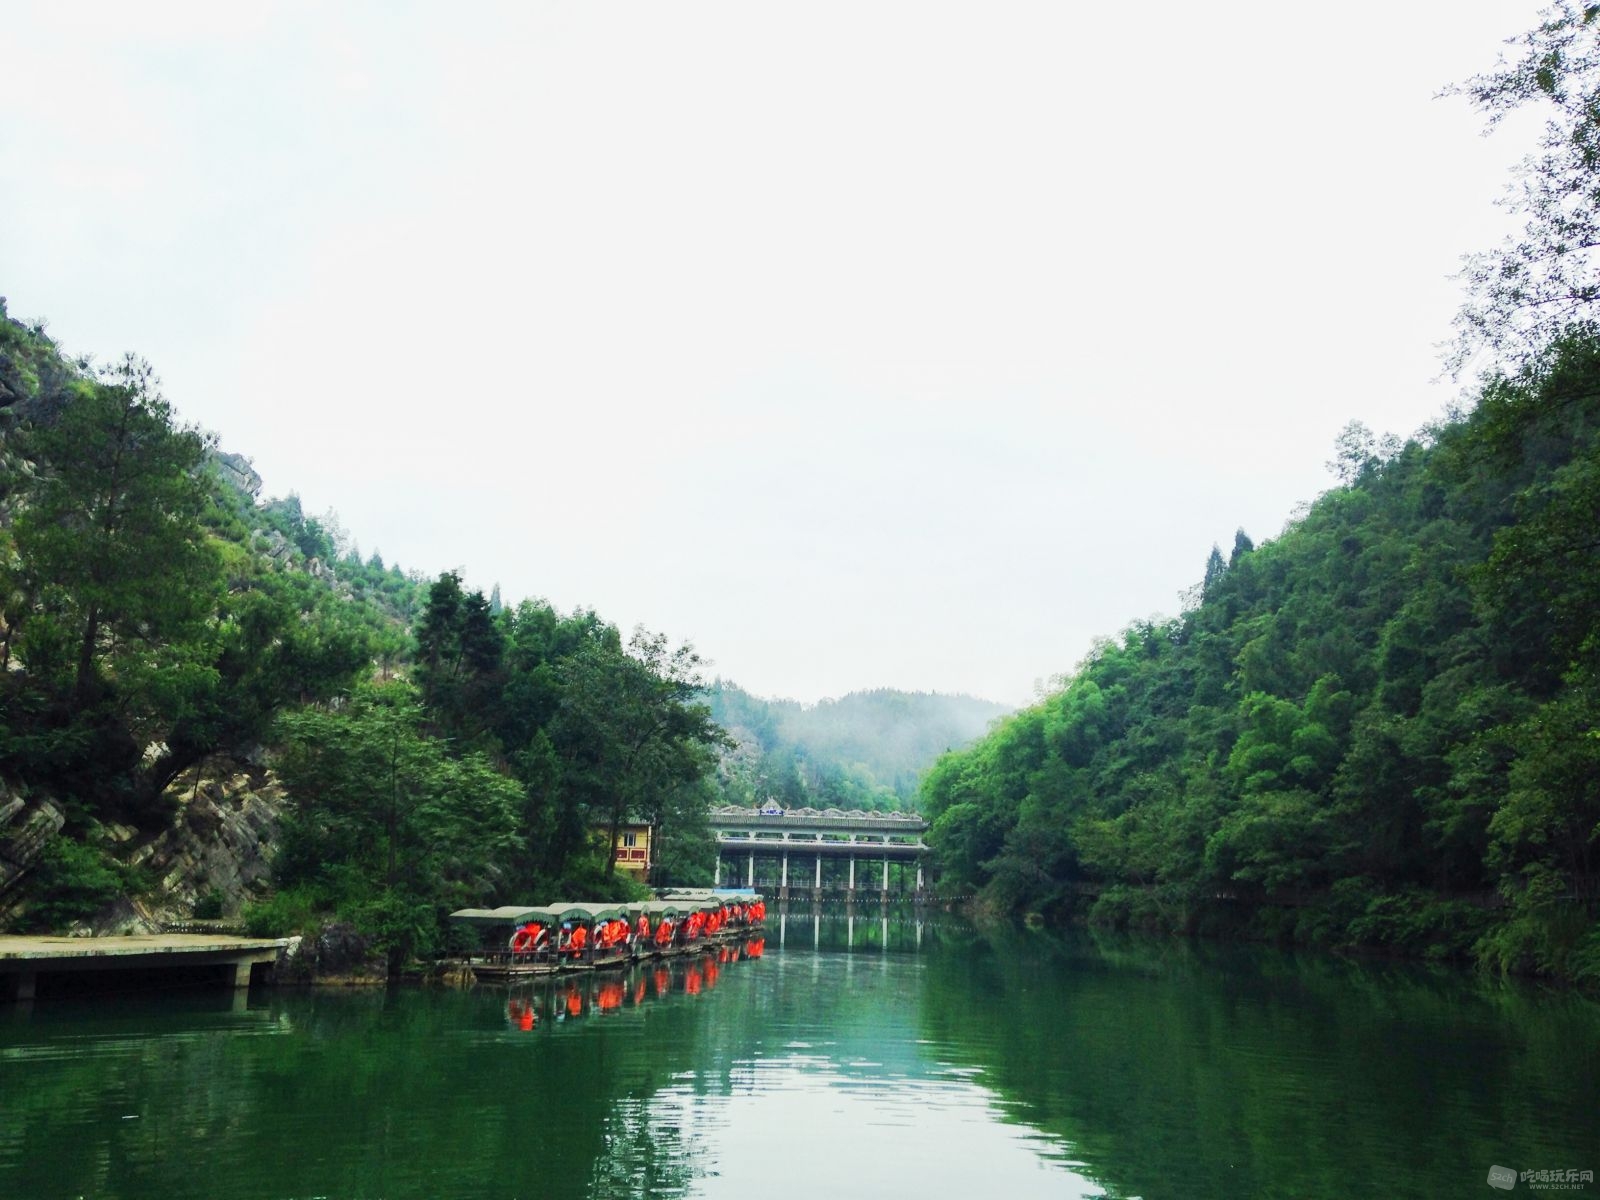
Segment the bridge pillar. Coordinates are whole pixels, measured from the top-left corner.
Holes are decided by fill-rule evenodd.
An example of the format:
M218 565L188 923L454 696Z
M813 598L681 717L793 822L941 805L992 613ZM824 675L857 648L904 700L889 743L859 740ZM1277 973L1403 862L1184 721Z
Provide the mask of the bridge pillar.
M887 900L889 881L889 859L886 852L883 862L882 869L882 886L881 890L884 899Z
M248 989L250 985L252 963L247 960L241 960L234 964L233 988L238 989Z
M721 848L719 847L715 865L714 876L714 886L720 888L721 884L721 877L722 857Z
M855 873L856 861L853 855L849 859L849 873L848 888L849 898L853 899L855 888Z
M753 887L754 883L754 853L752 849L748 854L747 887Z
M787 848L784 849L782 859L779 900L788 900L788 880L789 854Z
M813 900L820 900L821 896L822 880L822 857L819 851L816 857L815 866L815 879Z
M919 859L917 864L916 887L916 891L920 894L924 889L924 872L923 865Z
M34 1000L36 995L37 973L33 971L23 971L17 975L17 988L15 998L18 1003Z

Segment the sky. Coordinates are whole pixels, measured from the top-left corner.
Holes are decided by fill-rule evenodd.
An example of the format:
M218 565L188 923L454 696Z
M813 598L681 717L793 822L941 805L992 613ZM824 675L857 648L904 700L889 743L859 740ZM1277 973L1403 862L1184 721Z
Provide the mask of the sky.
M1491 246L1510 225L1494 203L1533 138L1527 122L1483 138L1481 118L1441 89L1494 65L1503 41L1535 25L1538 5L1511 0L1356 0L1333 7L1246 0L1180 6L1044 3L845 3L105 4L0 2L7 107L0 117L0 289L14 318L42 318L68 353L149 358L179 414L253 460L269 495L298 494L308 513L334 512L365 555L573 609L692 642L717 674L759 694L813 701L871 687L966 693L1022 705L1132 620L1177 613L1214 543L1269 539L1334 480L1325 464L1348 421L1407 436L1442 415L1462 386L1440 377L1461 254Z

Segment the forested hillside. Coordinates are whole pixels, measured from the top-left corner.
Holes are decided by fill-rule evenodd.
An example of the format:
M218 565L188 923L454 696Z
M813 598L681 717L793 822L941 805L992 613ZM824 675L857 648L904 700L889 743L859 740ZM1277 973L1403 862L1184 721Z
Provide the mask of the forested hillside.
M1185 929L1237 929L1304 940L1478 955L1485 962L1600 979L1600 940L1590 914L1600 868L1600 571L1600 338L1586 332L1568 337L1519 373L1492 382L1471 414L1404 444L1378 445L1360 429L1348 429L1337 450L1345 484L1324 495L1277 539L1255 548L1241 532L1228 556L1213 548L1197 606L1168 623L1137 623L1099 647L1060 693L1007 720L978 747L942 758L922 793L946 872L1005 907L1087 912L1093 920Z
M1173 621L1135 624L1097 648L1059 693L1008 720L976 748L941 759L922 793L946 871L1003 908L1086 914L1093 921L1473 957L1485 965L1600 983L1600 339L1600 205L1600 9L1557 2L1495 70L1457 87L1494 123L1516 107L1533 106L1547 121L1539 150L1523 163L1508 206L1526 222L1519 235L1468 260L1452 366L1493 361L1465 411L1403 443L1350 425L1338 441L1334 462L1342 481L1271 542L1255 548L1241 530L1229 554L1213 548L1194 606Z
M19 929L59 930L115 912L169 914L189 901L201 915L239 915L260 932L290 932L333 919L351 923L397 969L411 954L440 945L443 913L461 904L628 892L595 832L636 814L660 823L665 875L690 882L712 874L703 812L716 795L712 773L722 736L696 697L703 685L694 651L639 629L630 640L591 610L563 614L536 600L505 609L447 572L431 583L347 546L335 518L306 518L296 497L257 502L251 465L176 419L146 363L131 357L107 369L65 360L41 326L11 321L0 304L0 665L0 920ZM222 837L264 863L218 862L209 845Z
M921 777L940 754L970 743L1008 709L998 704L968 696L913 693L884 689L853 693L807 706L791 700L762 700L718 678L705 695L716 721L730 734L733 743L722 755L718 778L725 803L751 805L772 800L786 808L810 806L891 811L913 808Z

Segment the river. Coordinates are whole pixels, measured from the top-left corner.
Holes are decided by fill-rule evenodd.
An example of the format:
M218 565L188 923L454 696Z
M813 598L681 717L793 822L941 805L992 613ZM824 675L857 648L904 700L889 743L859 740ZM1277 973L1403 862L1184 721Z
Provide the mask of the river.
M1600 1004L1573 994L1483 979L1456 969L1364 963L1251 948L1017 930L983 933L952 920L794 915L770 929L761 957L637 969L622 979L564 978L515 988L256 991L247 996L184 993L0 1007L0 1195L9 1200L243 1198L558 1200L565 1197L989 1197L1300 1198L1491 1196L1489 1170L1600 1172ZM1600 1197L1595 1182L1563 1188Z

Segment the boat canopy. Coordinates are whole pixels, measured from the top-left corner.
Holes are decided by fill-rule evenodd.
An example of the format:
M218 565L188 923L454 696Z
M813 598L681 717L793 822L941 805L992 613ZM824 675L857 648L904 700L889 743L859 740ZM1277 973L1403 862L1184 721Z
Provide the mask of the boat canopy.
M698 911L705 912L714 912L722 907L722 902L714 897L706 896L702 897L676 897L671 902L678 904L682 912L687 913Z
M644 902L636 907L654 919L680 916L685 910L681 902L661 900Z
M477 926L504 926L520 924L534 917L541 910L527 905L507 905L491 909L480 909L472 908L459 910L450 914L450 920L461 924Z
M664 892L663 899L686 904L708 905L714 907L731 902L755 902L761 899L760 894L751 889L680 888Z
M625 918L627 909L624 905L611 902L571 902L550 905L538 910L532 910L535 916L540 916L558 924L565 921L578 920L592 923L615 918Z

